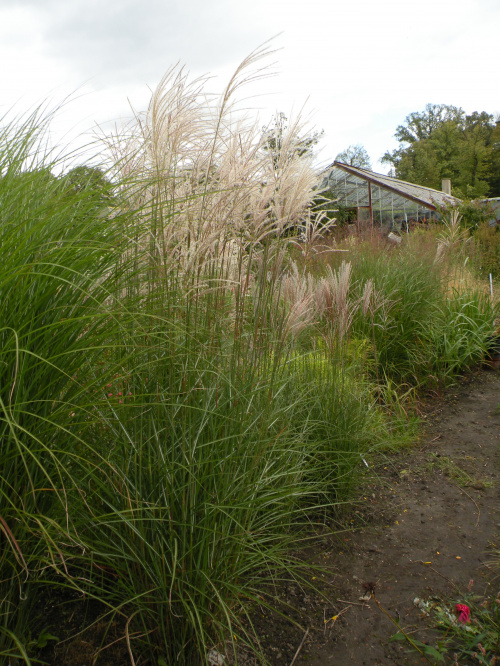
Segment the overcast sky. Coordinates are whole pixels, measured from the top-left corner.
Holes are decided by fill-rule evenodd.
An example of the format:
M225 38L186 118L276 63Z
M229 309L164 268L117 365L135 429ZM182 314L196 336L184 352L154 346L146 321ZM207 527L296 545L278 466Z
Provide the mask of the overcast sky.
M217 76L212 86L220 88L241 60L264 41L279 33L275 41L278 76L253 88L263 125L275 111L299 111L305 103L315 129L326 131L320 157L322 162L331 162L347 145L361 143L366 147L376 170L388 170L378 162L383 153L396 145L392 134L409 112L422 110L428 102L462 106L468 114L474 110L500 114L499 62L500 4L497 0L356 0L185 0L0 0L0 115L14 109L18 114L47 99L56 104L73 92L75 97L63 110L53 129L58 142L90 130L96 123L103 125L130 116L130 103L137 111L146 107L150 92L170 65L180 61L195 75L209 72Z

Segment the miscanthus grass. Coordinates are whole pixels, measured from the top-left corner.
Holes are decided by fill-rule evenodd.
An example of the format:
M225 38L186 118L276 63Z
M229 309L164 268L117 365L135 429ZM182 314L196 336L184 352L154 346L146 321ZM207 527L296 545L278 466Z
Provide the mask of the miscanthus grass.
M293 121L281 139L279 156L266 150L258 124L238 108L237 95L242 85L263 75L264 48L244 61L219 98L205 94L206 79L191 80L181 68L170 69L153 95L147 112L106 140L108 173L114 194L104 197L96 187L75 188L60 172L58 161L43 148L44 120L37 114L4 126L0 138L0 442L0 655L13 663L36 663L36 602L54 584L68 587L101 602L105 619L120 617L131 664L206 664L207 654L237 654L236 644L258 645L251 623L252 604L267 603L279 609L276 592L280 579L303 576L299 547L311 539L311 526L348 500L366 452L393 437L386 410L380 408L380 386L386 376L406 381L422 358L426 327L442 342L438 324L425 325L438 311L443 332L452 320L481 321L478 344L491 316L482 302L457 301L446 310L436 295L436 274L402 253L400 260L344 255L319 275L292 261L289 247L299 245L305 262L314 252L314 240L327 235L329 222L314 216L312 204L316 179L311 157L301 151L301 124ZM458 336L443 372L455 372L465 354L471 361L478 356Z
M91 188L76 192L63 177L53 177L58 165L42 149L43 124L36 115L3 129L0 190L2 269L0 430L2 445L0 510L2 539L1 653L5 659L30 661L36 645L29 639L37 597L47 586L62 583L102 602L111 614L122 615L131 663L147 658L159 663L204 663L208 650L227 651L234 639L251 642L251 624L241 624L249 604L282 577L300 569L289 548L305 518L304 506L331 504L326 483L314 471L316 450L306 435L307 426L293 417L308 391L294 392L295 378L287 362L293 346L293 316L278 295L287 260L284 231L305 222L315 176L310 159L295 154L297 126L285 137L286 159L277 165L261 148L257 126L241 117L233 125L231 99L244 70L239 70L220 99L209 106L197 82L193 87L182 72L169 73L154 96L147 116L127 135L109 139L114 166L115 198L104 203ZM256 66L262 54L257 53L244 66Z
M75 406L92 387L82 385L82 371L86 365L95 367L113 340L115 322L110 304L120 268L116 263L116 248L123 242L119 216L114 226L105 225L97 212L101 207L93 192L73 193L63 179L56 179L51 172L55 165L43 148L44 122L36 112L31 116L4 126L0 134L0 243L2 258L0 277L0 528L2 544L0 559L1 603L0 650L5 658L18 654L26 660L25 638L30 609L36 601L35 581L45 566L44 560L51 538L47 531L52 521L61 519L67 527L71 520L67 502L67 473L79 436L70 429Z

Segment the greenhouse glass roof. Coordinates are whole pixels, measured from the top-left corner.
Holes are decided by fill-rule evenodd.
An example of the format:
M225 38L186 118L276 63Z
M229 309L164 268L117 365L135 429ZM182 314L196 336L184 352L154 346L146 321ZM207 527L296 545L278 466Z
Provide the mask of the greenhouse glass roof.
M366 208L370 210L372 219L381 223L386 222L407 221L411 218L418 220L428 217L442 206L456 204L457 200L452 196L433 189L413 184L383 174L337 162L324 171L324 176L319 189L332 191L346 208Z

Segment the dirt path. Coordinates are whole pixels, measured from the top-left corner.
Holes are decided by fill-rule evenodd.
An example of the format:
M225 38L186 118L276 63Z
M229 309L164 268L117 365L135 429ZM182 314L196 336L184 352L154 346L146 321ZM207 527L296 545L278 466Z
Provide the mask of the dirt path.
M499 456L500 434L500 373L486 371L465 379L442 400L436 402L427 414L428 426L419 446L391 458L364 497L365 507L360 511L367 524L357 532L344 534L340 555L338 538L329 537L316 560L331 566L332 576L331 583L335 590L330 605L313 603L308 610L307 619L309 632L295 664L299 666L342 665L398 665L427 663L419 654L408 651L408 645L388 640L399 630L371 599L367 604L359 599L366 594L366 584L375 584L376 599L390 615L399 619L401 626L416 629L414 636L423 641L429 640L428 631L414 602L415 597L445 596L451 598L457 594L456 588L466 590L470 580L474 580L474 591L483 592L487 583L485 562L489 545L500 528Z

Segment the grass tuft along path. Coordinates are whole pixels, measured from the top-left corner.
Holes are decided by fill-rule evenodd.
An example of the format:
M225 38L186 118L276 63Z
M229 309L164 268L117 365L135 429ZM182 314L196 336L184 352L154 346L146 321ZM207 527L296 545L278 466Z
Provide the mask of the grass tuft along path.
M312 555L312 561L327 567L330 571L320 583L326 600L298 589L288 590L288 601L302 612L299 628L269 617L263 620L263 641L271 665L288 665L307 630L307 635L293 666L361 665L469 664L490 663L493 652L483 661L461 653L448 645L438 660L430 648L423 657L405 640L391 640L401 629L416 643L436 647L446 633L436 629L439 611L454 610L456 602L470 603L472 624L484 610L479 604L488 598L490 610L499 592L500 585L490 565L492 560L500 557L500 459L500 372L482 371L463 379L443 397L428 402L425 417L428 424L419 444L411 449L389 456L366 472L364 490L354 517L353 528L339 534L327 536ZM451 639L453 630L449 630L446 639Z

